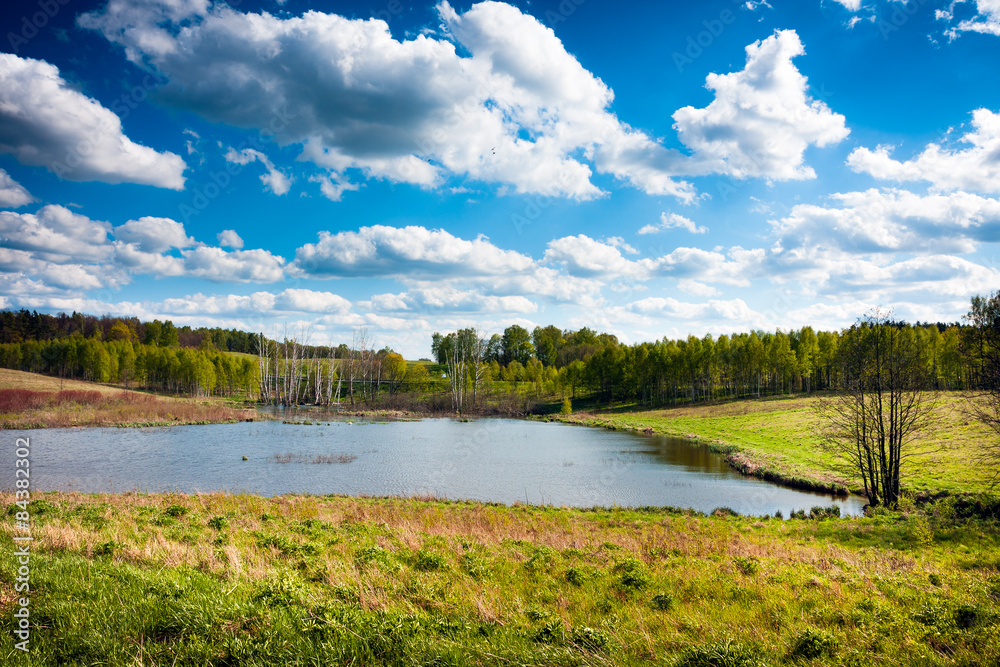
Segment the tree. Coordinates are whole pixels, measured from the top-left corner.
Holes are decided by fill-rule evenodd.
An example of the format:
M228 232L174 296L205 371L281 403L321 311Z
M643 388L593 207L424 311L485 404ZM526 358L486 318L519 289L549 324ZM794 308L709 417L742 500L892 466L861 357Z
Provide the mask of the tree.
M968 393L968 410L972 416L992 430L995 434L1000 435L1000 290L986 297L973 296L970 311L964 318L973 330L969 334L976 342L976 365L974 370L976 377L976 389ZM994 482L1000 479L1000 440L995 438L982 443L980 453L981 462L994 469Z
M503 356L502 363L507 364L513 361L518 361L523 367L534 354L534 347L531 341L531 336L527 329L518 325L511 325L504 330L502 337L501 344L503 352Z
M819 408L830 424L829 443L844 465L844 470L860 477L870 504L895 508L899 502L901 472L905 463L915 455L927 450L919 450L915 441L917 435L928 424L929 408L923 393L924 368L913 330L893 320L891 311L875 308L842 335L839 350L843 390L837 397L822 402Z

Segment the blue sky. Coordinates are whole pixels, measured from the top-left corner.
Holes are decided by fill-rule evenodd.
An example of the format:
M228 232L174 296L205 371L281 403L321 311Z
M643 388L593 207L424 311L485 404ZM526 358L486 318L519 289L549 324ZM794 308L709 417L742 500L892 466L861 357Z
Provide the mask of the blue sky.
M0 307L117 314L254 330L295 332L315 343L349 341L357 328L412 358L429 355L430 333L474 325L491 334L512 323L606 330L629 342L756 329L845 326L873 305L889 306L907 320L956 321L966 310L970 295L1000 289L997 243L1000 238L1000 1L882 0L616 3L581 0L466 3L159 0L6 2L0 21Z

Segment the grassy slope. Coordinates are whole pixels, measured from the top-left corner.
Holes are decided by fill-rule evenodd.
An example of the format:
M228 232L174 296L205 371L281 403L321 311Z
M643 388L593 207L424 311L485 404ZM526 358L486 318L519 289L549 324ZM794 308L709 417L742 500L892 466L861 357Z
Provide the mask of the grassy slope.
M752 458L791 475L823 480L841 479L854 489L860 482L839 468L836 457L824 448L824 421L815 409L821 399L814 397L777 397L717 404L650 410L629 410L586 412L560 416L567 421L612 426L619 428L651 429L662 434L688 437L719 444L734 445ZM977 445L985 439L997 437L978 423L962 414L962 398L956 394L940 393L933 397L934 421L915 443L916 448L938 449L920 456L903 470L903 486L913 491L946 490L953 492L984 490L990 486L991 472L976 462Z
M215 423L258 418L256 411L239 409L220 398L199 399L176 397L154 396L117 387L76 380L62 380L48 376L7 369L0 369L0 389L24 389L41 392L77 391L100 392L102 400L96 404L70 404L4 414L0 412L0 429L15 429L74 426L124 426L171 425L201 423ZM134 400L137 393L143 400Z
M662 512L594 511L381 499L207 495L88 495L52 492L33 504L32 619L33 664L182 665L186 664L533 665L775 665L813 656L802 664L885 665L914 664L995 664L1000 657L996 601L1000 598L997 524L955 522L941 506L938 515L907 514L850 520L790 521L700 517ZM0 558L0 629L10 638L16 560L8 548ZM6 543L15 531L10 509L0 525ZM6 639L0 655L3 664L27 664L14 658ZM703 661L712 651L730 657L729 663ZM14 497L6 492L0 500L8 508Z

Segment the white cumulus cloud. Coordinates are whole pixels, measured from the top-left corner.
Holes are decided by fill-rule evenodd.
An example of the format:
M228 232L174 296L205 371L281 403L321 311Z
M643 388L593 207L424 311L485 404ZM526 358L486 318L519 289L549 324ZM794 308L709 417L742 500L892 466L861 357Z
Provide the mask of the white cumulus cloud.
M0 153L12 153L22 164L46 167L66 180L145 184L177 190L183 189L185 163L177 154L161 152L134 142L123 134L120 118L96 101L69 87L57 68L46 62L0 52Z
M797 33L791 30L784 30L746 47L747 58L744 70L728 74L709 74L705 86L716 93L714 101L705 108L685 107L674 113L675 126L683 143L694 151L693 159L705 173L729 174L737 178L758 177L779 180L815 178L815 171L804 163L804 152L811 145L822 147L839 142L848 135L844 116L831 111L825 102L809 97L806 77L801 74L791 60L805 52Z
M21 184L17 182L4 170L0 168L0 208L18 208L37 201Z

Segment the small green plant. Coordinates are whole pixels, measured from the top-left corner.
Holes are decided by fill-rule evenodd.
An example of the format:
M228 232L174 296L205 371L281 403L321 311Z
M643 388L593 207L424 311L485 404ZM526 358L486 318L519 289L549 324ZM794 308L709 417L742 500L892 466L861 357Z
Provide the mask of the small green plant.
M190 510L186 507L174 504L175 505L171 505L163 510L163 514L175 518L179 518L185 516Z
M210 527L220 531L223 530L229 526L229 521L227 517L223 516L215 516L208 521L208 524Z
M532 634L532 640L539 643L552 644L562 643L565 639L565 628L560 620L555 620L544 625Z
M113 540L109 540L100 544L93 549L94 556L103 556L112 557L117 550L122 546Z
M822 657L830 657L835 653L836 643L834 639L825 633L811 628L807 628L796 636L789 652L790 657L797 659L811 660Z
M575 586L582 586L586 579L586 573L581 568L575 567L571 567L566 570L565 577L566 581Z
M916 545L923 547L932 544L934 540L934 535L932 530L926 517L922 515L916 515L910 517L910 537Z
M757 573L759 569L759 562L756 558L751 556L747 557L735 556L733 559L733 563L737 570L747 576L751 576Z
M569 397L565 397L562 402L560 413L563 414L571 414L573 410L571 401Z
M662 592L653 596L651 602L652 608L662 611L670 610L674 605L674 598L669 592Z
M442 555L424 550L420 550L416 554L413 566L420 571L434 571L446 569L447 565L447 561Z
M626 592L637 591L646 588L649 584L649 577L643 563L634 559L630 558L621 562L615 566L614 571L619 573L619 577L617 583L617 587Z
M942 581L939 575L935 573L931 573L928 577L930 584L934 586L941 586Z
M739 644L726 641L713 643L702 646L688 648L682 655L674 667L763 667L764 663L757 651Z
M573 644L592 651L597 651L605 649L610 642L608 635L601 631L585 626L580 626L572 628L571 635L571 640Z

